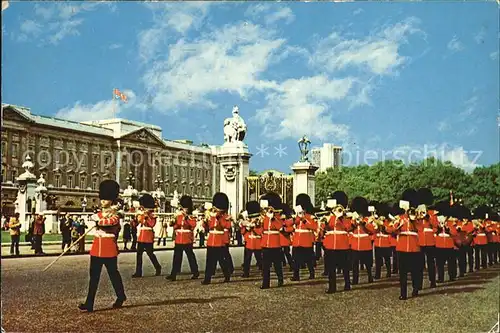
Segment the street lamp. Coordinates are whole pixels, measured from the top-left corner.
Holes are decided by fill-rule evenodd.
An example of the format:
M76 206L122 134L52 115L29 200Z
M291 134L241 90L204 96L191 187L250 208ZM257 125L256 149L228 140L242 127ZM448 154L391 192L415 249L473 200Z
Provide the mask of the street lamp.
M152 194L153 198L158 201L158 207L160 213L162 204L164 201L166 196L165 195L164 191L161 189L163 185L164 181L162 180L160 175L158 175L156 180L155 181L156 189Z

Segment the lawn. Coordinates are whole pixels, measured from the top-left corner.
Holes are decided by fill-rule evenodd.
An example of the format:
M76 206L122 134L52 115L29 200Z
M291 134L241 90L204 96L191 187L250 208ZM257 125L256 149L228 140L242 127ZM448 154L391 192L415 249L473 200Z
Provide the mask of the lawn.
M43 241L46 242L52 241L61 242L62 238L61 234L45 234L43 237ZM10 243L11 240L9 231L2 231L1 242L4 243ZM22 232L21 235L20 241L23 242L25 241L25 234L27 233ZM85 240L92 240L94 236L89 236L85 238L87 239Z

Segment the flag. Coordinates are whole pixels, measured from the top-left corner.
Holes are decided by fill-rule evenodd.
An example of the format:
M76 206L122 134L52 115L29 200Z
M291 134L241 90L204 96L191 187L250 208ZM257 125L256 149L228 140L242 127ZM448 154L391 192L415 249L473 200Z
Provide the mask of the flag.
M127 103L128 99L126 95L119 90L120 89L115 88L113 91L113 94L114 98L119 99L120 99L124 102Z

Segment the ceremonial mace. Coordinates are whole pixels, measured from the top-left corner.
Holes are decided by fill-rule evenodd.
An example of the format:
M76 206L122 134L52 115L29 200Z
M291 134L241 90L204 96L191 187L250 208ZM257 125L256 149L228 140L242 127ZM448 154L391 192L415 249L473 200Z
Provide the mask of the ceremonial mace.
M66 253L83 238L92 230L97 226L94 226L92 227L82 235L75 241L65 250L52 262L47 266L44 268L42 272L44 272L47 270L55 263Z

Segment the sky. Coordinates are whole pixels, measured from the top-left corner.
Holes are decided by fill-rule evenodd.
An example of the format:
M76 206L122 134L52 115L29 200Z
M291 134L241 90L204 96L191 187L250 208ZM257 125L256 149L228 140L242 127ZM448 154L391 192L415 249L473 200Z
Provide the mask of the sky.
M250 168L259 171L273 168L287 173L300 156L297 140L307 134L313 147L328 143L343 146L345 165L372 164L381 159L401 158L407 162L414 162L433 154L468 171L477 166L490 165L499 161L499 99L498 4L492 2L405 2L393 3L351 2L344 3L264 2L188 2L172 3L150 2L13 2L2 14L2 102L30 107L32 113L79 121L113 118L113 102L117 117L160 125L165 139L188 139L196 143L223 144L223 120L232 116L232 107L237 104L247 126L246 143L251 153ZM114 87L127 94L128 103L111 101Z

